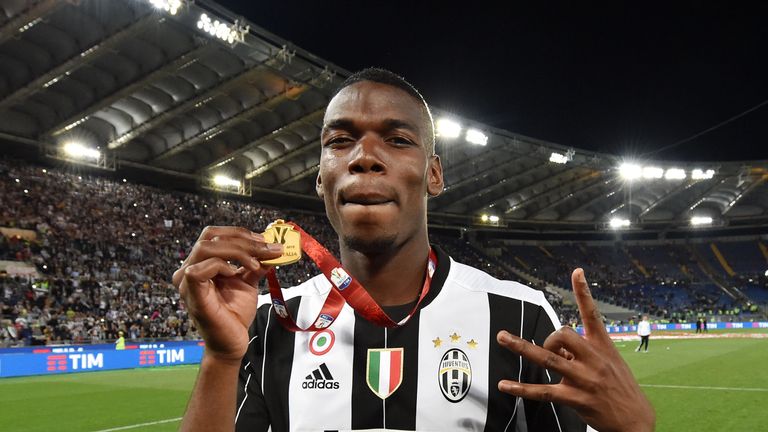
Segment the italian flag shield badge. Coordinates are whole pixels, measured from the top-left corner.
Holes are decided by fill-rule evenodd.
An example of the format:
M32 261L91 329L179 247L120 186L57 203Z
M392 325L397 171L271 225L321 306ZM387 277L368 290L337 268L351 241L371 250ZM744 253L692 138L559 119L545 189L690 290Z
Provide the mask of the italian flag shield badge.
M369 349L367 353L367 372L366 374L368 387L380 398L385 399L395 392L402 383L403 372L403 358L404 352L403 348L392 348L388 349Z

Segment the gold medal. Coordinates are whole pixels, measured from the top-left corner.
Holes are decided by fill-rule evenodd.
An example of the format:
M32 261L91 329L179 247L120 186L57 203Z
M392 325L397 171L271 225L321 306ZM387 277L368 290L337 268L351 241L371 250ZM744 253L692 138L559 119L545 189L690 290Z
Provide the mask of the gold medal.
M283 245L283 255L278 258L269 260L261 261L261 263L271 265L286 265L294 263L301 259L301 236L299 232L294 229L292 225L286 224L283 219L278 219L269 225L263 234L266 243L279 243Z

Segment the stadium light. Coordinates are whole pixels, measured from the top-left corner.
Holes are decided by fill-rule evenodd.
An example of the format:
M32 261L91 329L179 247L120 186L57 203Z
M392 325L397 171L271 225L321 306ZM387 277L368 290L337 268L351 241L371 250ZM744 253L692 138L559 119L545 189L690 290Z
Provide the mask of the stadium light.
M671 169L667 169L664 175L664 178L668 180L681 180L686 178L687 177L685 172L683 169L675 168L669 168Z
M633 180L637 179L641 177L643 172L642 168L639 165L627 163L623 163L619 168L619 173L622 178L626 180Z
M569 160L567 156L556 152L552 152L549 161L555 163L562 164L566 164Z
M149 0L150 4L156 8L168 12L172 15L176 15L178 11L182 4L181 0Z
M627 219L615 217L611 218L609 222L609 226L614 229L618 229L625 228L630 226L630 221Z
M461 132L461 125L454 121L446 118L442 118L437 121L437 135L444 138L456 138L460 136Z
M249 32L249 26L242 26L237 21L233 24L228 24L217 19L211 19L206 13L202 13L197 23L197 27L209 34L231 44L244 41L245 34Z
M662 168L650 166L647 166L642 168L642 174L643 178L648 179L660 179L664 176L664 171Z
M464 138L470 143L477 145L485 146L488 141L488 136L479 130L475 129L468 129Z
M63 149L64 153L69 156L74 158L81 159L94 159L98 160L101 156L101 152L95 149L90 148L86 147L81 144L73 142L69 142L64 144Z
M241 182L237 180L231 178L224 175L216 175L213 179L214 184L219 187L225 187L240 188Z
M713 218L712 217L704 216L695 216L691 218L691 225L696 226L704 225L708 225L712 223L713 222Z
M715 171L711 169L709 169L705 171L701 169L694 169L691 175L693 180L701 180L710 179L714 177Z

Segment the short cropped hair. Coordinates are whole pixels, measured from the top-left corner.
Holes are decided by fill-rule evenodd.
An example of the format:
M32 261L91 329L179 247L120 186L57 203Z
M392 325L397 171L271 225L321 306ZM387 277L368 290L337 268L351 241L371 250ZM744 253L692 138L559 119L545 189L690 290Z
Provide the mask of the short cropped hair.
M357 83L365 81L373 82L392 86L404 91L417 100L422 104L426 121L425 127L428 134L425 145L429 155L435 154L435 133L433 117L427 103L422 95L415 87L402 77L386 69L370 67L359 71L350 76L337 88L331 97L334 97L345 88Z

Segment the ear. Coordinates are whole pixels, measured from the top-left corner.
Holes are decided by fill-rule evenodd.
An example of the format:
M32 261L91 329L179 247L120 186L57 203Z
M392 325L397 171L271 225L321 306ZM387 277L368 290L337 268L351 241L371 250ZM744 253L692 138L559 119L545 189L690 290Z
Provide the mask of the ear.
M430 157L428 170L427 189L429 196L435 197L441 194L444 188L443 170L439 156L435 154Z
M322 186L322 181L319 172L316 178L316 184L315 186L317 195L322 199L324 198L324 192Z

